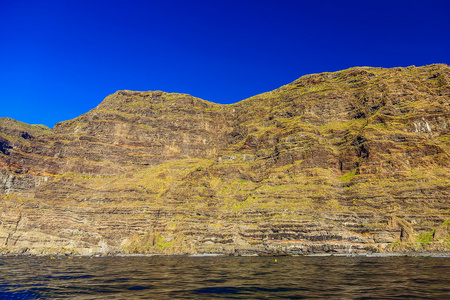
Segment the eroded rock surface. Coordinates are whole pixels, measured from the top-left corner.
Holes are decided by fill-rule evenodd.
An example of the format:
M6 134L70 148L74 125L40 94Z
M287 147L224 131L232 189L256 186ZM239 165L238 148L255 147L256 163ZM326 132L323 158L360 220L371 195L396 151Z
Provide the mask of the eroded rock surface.
M75 119L57 124L54 129L21 123L7 118L0 119L0 239L2 253L41 254L99 254L132 253L177 254L214 253L237 255L289 255L323 253L335 254L400 251L449 251L450 240L448 230L450 173L449 162L450 140L450 67L446 64L392 69L359 67L338 72L308 75L278 89L229 105L216 104L187 95L152 92L119 91L107 97L98 107Z

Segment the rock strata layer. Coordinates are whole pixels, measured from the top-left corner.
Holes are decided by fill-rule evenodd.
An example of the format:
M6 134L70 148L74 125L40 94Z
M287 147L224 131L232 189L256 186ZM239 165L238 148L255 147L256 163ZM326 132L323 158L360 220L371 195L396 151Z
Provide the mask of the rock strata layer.
M6 118L0 118L0 251L4 254L49 254L86 255L123 253L261 255L350 254L354 253L450 251L450 66L439 64L430 66L386 69L382 68L358 67L337 72L308 75L278 89L229 105L216 104L183 94L170 94L159 91L147 92L119 91L105 98L99 106L76 119L59 123L52 129L38 125L30 125Z

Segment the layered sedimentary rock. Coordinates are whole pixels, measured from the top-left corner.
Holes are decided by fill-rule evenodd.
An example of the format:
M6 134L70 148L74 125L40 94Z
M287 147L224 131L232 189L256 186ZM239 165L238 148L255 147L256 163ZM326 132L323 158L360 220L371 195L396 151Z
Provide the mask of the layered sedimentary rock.
M98 107L75 119L57 124L52 130L43 126L25 124L6 118L0 119L0 250L4 253L57 254L105 254L128 253L181 254L212 253L242 255L381 252L398 251L449 251L450 185L450 67L446 65L389 69L358 67L338 72L308 75L278 89L229 105L216 104L183 94L121 91L107 97Z

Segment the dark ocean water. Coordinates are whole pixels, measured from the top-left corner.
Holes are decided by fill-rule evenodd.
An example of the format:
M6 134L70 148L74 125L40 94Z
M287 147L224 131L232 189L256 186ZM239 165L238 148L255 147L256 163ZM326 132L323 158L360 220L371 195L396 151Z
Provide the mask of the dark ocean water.
M0 257L0 299L31 299L54 298L83 299L201 299L218 298L241 299L302 299L307 298L346 299L450 299L450 257L444 257L98 257L68 258L52 259L48 257Z

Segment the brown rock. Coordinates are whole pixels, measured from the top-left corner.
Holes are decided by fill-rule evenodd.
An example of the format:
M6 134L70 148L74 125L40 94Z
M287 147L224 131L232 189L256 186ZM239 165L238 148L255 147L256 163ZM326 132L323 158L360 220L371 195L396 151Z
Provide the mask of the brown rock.
M437 227L434 232L433 236L433 240L435 241L444 240L450 237L450 229L449 222L446 222Z
M148 92L119 91L107 97L98 107L75 119L57 124L53 129L0 118L0 239L2 253L19 253L25 249L31 254L72 254L153 253L166 254L215 253L239 255L281 255L323 253L352 253L385 251L396 241L403 242L405 251L414 250L416 232L429 232L435 228L434 242L448 238L448 227L440 227L443 218L449 219L450 180L450 88L448 79L450 68L446 65L390 69L359 67L338 72L308 75L278 89L231 105L219 105L184 94L171 94L158 91ZM448 251L445 243L440 243L441 251Z

